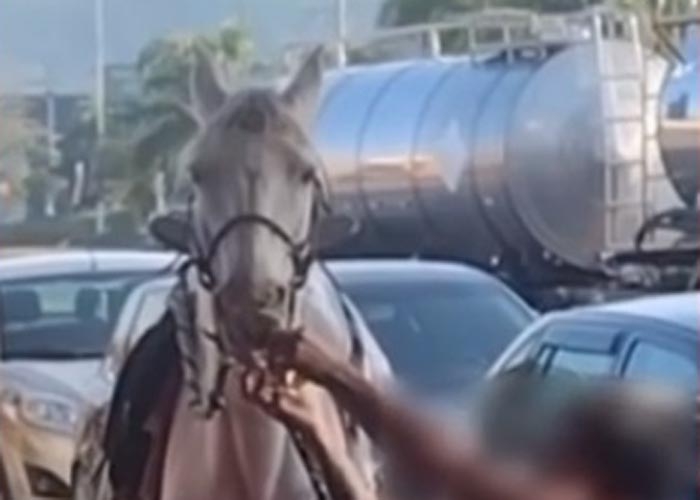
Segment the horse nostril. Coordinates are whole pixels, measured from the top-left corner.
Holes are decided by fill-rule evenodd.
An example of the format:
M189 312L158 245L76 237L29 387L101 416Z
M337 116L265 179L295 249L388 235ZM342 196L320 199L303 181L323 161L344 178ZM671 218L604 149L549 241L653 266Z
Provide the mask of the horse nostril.
M284 287L280 286L272 286L268 288L256 298L255 302L257 307L275 307L280 305L285 299L286 295L286 291Z
M279 304L283 303L286 297L286 291L284 287L280 286L273 286L270 292L271 296L270 302L275 306L279 305Z

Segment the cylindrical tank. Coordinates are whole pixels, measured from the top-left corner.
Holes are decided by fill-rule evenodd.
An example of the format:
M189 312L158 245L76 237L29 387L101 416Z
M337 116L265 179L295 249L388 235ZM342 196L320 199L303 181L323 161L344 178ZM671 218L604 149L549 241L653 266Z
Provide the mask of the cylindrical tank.
M554 48L545 55L515 57L497 56L476 60L466 57L421 60L342 69L328 74L316 125L316 140L329 173L339 210L349 211L363 221L363 231L345 253L427 255L456 258L515 273L541 274L543 268L599 271L601 254L608 250L606 236L607 201L605 179L610 157L622 164L631 158L640 159L644 132L640 127L624 127L630 116L643 112L640 105L620 118L621 128L609 127L610 113L603 111L609 93L601 83L601 62L593 42ZM626 77L634 72L635 48L629 41L609 40L603 42L607 64ZM617 189L640 190L641 181L638 169L617 170ZM632 99L637 106L642 100L639 95Z
M669 177L685 203L689 206L696 206L700 181L700 103L698 94L700 93L700 30L698 26L689 26L686 30L683 42L682 53L684 61L668 74L661 100L660 141L664 163Z

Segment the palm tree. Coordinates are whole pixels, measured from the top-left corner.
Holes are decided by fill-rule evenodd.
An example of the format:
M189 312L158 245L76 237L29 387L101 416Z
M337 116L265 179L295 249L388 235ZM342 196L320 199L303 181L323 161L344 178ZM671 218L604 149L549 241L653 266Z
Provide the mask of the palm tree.
M136 203L142 213L148 213L154 206L152 186L156 173L162 170L170 180L176 179L180 170L178 160L181 151L196 129L196 122L193 118L189 81L195 58L204 55L214 61L219 72L224 77L224 82L229 84L244 71L250 61L252 47L246 34L237 24L227 23L214 33L204 35L171 37L157 40L145 47L140 56L137 65L142 87L141 97L127 117L136 131L133 140L133 154L131 178L127 192L127 199Z

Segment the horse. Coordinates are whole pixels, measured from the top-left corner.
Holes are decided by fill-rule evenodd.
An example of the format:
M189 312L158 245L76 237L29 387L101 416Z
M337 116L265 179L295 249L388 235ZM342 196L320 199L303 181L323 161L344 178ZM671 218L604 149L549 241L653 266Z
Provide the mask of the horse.
M317 245L347 231L347 220L327 215L329 192L321 161L312 144L310 131L322 84L322 49L315 49L283 88L249 88L232 93L222 86L211 59L199 54L190 83L194 106L190 111L198 130L185 155L191 182L191 197L186 210L157 217L151 224L152 233L167 246L189 256L180 268L180 279L165 317L144 336L121 370L104 426L103 466L89 468L102 473L100 489L109 481L111 498L162 500L305 500L329 496L302 437L269 416L244 397L241 382L246 367L257 364L254 347L261 335L282 335L302 331L323 345L347 355L373 383L384 384L391 380L390 365L354 306L347 300L317 257ZM378 462L368 439L341 410L326 391L307 383L300 387L314 403L315 415L337 451L355 464L369 492L379 489Z

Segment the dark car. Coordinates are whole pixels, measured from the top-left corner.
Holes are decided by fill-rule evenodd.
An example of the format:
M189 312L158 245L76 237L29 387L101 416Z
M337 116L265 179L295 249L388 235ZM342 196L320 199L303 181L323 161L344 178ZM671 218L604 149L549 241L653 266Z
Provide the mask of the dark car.
M564 372L585 377L593 376L614 377L663 385L693 394L698 392L698 334L700 326L700 292L649 297L547 314L524 332L502 355L489 372L492 376L527 362L544 374Z
M536 315L522 300L498 280L474 268L458 264L411 260L349 260L329 263L329 267L340 283L341 287L357 306L389 359L396 375L408 388L418 393L464 405L464 396L482 378L493 361L518 334L535 319Z

